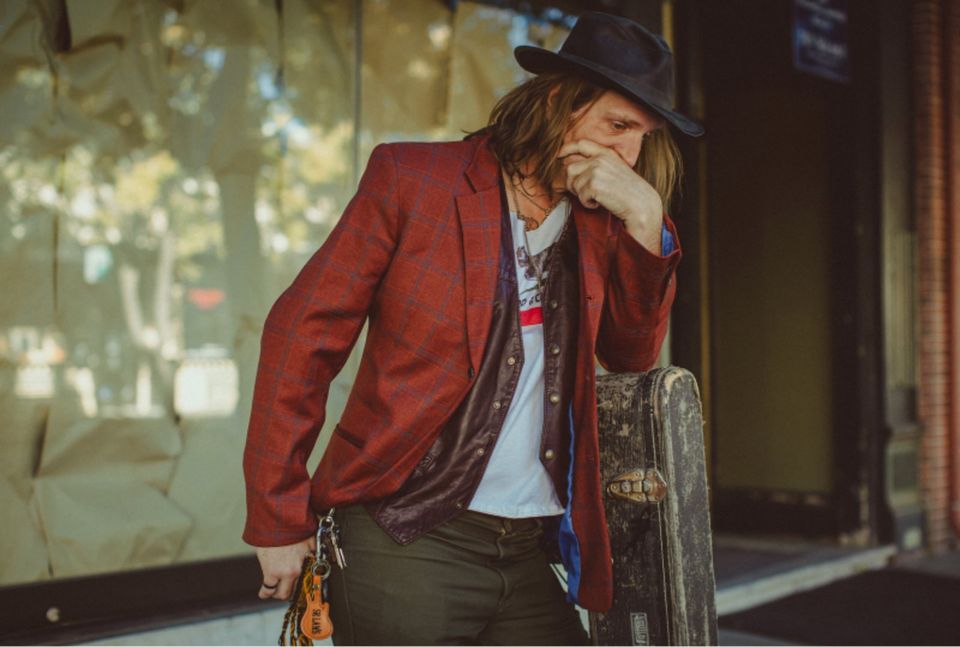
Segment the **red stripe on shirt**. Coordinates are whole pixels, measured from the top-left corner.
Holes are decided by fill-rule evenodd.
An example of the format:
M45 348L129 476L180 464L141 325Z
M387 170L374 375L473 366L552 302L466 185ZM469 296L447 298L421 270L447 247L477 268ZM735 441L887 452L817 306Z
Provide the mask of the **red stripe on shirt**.
M540 324L544 323L543 322L542 306L538 306L520 312L520 322L521 326L526 326Z

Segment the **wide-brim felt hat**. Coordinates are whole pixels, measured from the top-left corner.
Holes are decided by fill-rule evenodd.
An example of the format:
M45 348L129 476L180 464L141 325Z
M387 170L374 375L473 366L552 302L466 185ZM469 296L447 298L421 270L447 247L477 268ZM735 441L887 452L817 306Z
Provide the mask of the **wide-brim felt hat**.
M692 119L674 110L675 100L673 58L671 50L663 38L629 19L600 12L587 12L580 17L558 52L531 46L519 46L513 52L521 67L536 74L555 71L564 71L578 73L601 86L612 89L654 111L682 132L692 136L701 136L704 131L702 126Z

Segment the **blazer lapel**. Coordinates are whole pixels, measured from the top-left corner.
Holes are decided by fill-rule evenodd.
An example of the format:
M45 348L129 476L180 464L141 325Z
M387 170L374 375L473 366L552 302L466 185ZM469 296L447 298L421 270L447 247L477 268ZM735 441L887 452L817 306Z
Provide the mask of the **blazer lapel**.
M471 365L478 372L491 319L499 263L501 211L502 207L499 183L499 165L484 140L480 140L474 158L465 173L474 193L457 196L456 203L460 223L464 254L466 323Z
M500 167L484 140L480 139L473 159L466 170L466 176L474 192L456 197L456 202L463 244L465 275L465 299L467 336L472 367L479 371L491 319L499 262L501 197L499 181ZM616 237L616 219L606 210L587 210L574 197L572 213L577 234L580 253L581 300L585 307L586 339L595 345L605 294L604 288L609 270L609 260Z

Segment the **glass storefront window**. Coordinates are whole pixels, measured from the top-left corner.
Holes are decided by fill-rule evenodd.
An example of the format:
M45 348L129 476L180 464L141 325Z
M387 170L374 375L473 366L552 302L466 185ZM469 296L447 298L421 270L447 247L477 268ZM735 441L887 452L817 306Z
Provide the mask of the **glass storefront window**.
M350 197L372 147L382 141L458 138L482 126L493 101L523 78L512 57L512 48L527 41L555 48L566 34L560 12L551 23L480 3L384 0L310 2L306 0L211 2L24 2L6 2L0 32L0 265L5 297L0 303L0 404L6 420L0 457L1 586L183 563L251 553L240 537L245 511L240 462L263 321L269 307L327 235ZM331 427L343 406L359 359L356 350L331 389L327 417ZM330 429L323 431L315 462Z

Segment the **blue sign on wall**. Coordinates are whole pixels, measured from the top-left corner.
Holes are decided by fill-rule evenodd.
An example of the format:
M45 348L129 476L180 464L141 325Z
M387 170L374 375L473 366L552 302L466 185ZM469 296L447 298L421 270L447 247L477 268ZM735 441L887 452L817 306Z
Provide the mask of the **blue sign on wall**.
M794 65L798 70L836 81L849 82L849 57L847 0L793 0L793 55Z

